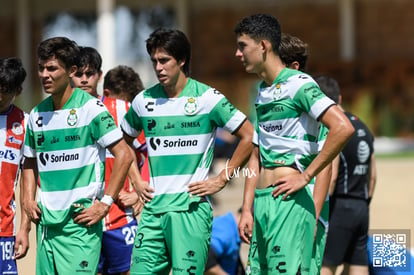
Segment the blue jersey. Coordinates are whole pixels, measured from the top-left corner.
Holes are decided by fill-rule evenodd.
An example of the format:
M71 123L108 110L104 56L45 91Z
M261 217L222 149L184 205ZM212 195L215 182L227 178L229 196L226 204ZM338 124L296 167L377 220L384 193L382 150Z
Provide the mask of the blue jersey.
M237 266L239 255L240 243L240 239L238 231L237 223L232 213L228 212L227 214L220 216L215 217L213 220L212 231L211 244L211 249L213 249L219 261L221 268L229 274L235 274Z

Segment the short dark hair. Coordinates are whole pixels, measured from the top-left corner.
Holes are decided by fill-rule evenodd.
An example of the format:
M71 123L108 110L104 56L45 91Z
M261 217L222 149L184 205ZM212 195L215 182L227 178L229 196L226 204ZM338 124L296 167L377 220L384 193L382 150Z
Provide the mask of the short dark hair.
M69 39L65 37L55 37L44 40L40 43L37 50L38 58L41 60L46 60L54 57L55 58L63 62L66 69L70 68L72 66L77 66L80 54L79 48L75 41Z
M15 57L8 58L0 58L0 92L5 93L14 93L20 90L24 81L26 77L26 72L24 68L20 59Z
M281 42L279 48L279 55L283 63L288 67L296 60L299 64L299 71L305 71L308 54L308 45L301 40L299 38L289 34L283 33L281 37Z
M267 14L256 14L243 18L236 26L234 31L237 36L244 34L249 36L257 42L264 39L270 41L273 51L278 54L279 47L281 39L281 27L278 21L274 16Z
M333 78L326 76L317 76L313 78L318 84L323 93L326 95L336 103L338 104L339 103L340 89L338 82Z
M184 61L183 70L184 73L187 77L190 76L191 46L188 39L185 34L181 31L176 29L171 29L159 28L152 32L149 37L146 41L146 46L148 54L151 55L157 48L161 48L165 50L168 54L172 56L178 61Z
M130 67L124 65L120 65L108 71L105 75L104 79L103 88L109 90L115 94L119 95L120 93L124 93L128 95L128 101L132 101L137 94L144 89L142 82L138 74Z
M101 71L102 63L102 58L98 51L95 48L91 47L85 47L81 46L80 48L79 46L80 52L80 56L79 60L78 69L84 69L87 67L92 70L96 72L100 72Z

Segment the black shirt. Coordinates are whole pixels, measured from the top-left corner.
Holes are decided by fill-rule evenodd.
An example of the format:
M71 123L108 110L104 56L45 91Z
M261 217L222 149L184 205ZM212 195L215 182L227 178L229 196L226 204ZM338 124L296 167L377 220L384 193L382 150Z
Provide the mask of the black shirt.
M364 199L368 199L368 192L370 176L371 162L371 157L374 151L373 144L374 138L366 125L359 119L351 113L346 112L345 114L350 120L355 130L353 135L340 154L340 160L337 179L333 197L350 197Z

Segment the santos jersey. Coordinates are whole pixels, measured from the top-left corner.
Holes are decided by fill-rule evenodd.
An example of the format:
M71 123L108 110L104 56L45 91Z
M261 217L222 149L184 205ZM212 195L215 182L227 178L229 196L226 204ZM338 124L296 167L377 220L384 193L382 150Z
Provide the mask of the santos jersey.
M245 115L238 110L218 91L193 79L189 78L185 87L177 98L168 98L162 86L158 84L142 92L136 96L129 111L121 125L122 129L130 136L136 137L140 131L144 130L148 151L150 178L150 185L155 189L154 196L151 202L145 204L145 208L152 213L160 213L168 211L179 211L188 210L190 202L201 200L196 196L191 196L188 192L188 183L207 179L209 169L212 162L216 127L222 127L232 133L237 130L246 119Z
M27 120L27 114L17 107L12 105L8 112L4 114L0 114L0 237L10 237L15 235L16 231L15 211L16 209L15 197L14 193L18 183L20 166L21 164L25 130L25 123Z
M367 126L355 116L350 113L346 112L346 114L356 131L340 153L340 160L337 180L333 196L336 197L350 197L364 199L368 199L368 192L370 177L371 161L371 157L374 151L374 138Z
M24 151L24 156L30 158L36 158L39 173L40 187L38 191L38 203L42 212L41 223L46 226L64 223L70 216L71 205L78 200L85 199L93 200L102 196L104 189L104 182L105 148L121 139L123 134L116 126L114 120L100 100L77 88L61 110L54 110L52 98L48 97L31 111L27 127Z
M315 81L308 75L296 70L285 68L277 77L271 86L266 86L264 82L260 85L255 103L257 119L255 136L258 140L259 147L262 166L268 168L282 166L293 166L298 168L302 173L318 153L319 116L331 106L335 103L325 95L319 88Z

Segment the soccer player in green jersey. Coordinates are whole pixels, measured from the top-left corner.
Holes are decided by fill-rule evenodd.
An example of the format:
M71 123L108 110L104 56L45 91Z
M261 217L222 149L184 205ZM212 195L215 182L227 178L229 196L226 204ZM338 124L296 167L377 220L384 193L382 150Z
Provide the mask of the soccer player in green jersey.
M310 274L311 261L315 228L315 206L308 183L336 156L354 131L350 123L333 101L323 94L314 80L308 75L296 70L286 68L281 59L278 52L281 39L281 31L279 23L275 17L265 14L256 14L242 19L236 26L237 45L236 56L240 59L248 73L256 73L262 80L255 103L257 116L254 143L258 145L253 150L248 167L250 171L254 171L253 176L246 178L241 220L239 224L239 232L243 240L250 243L249 257L246 272L257 274L276 274L280 273L293 274ZM330 129L322 150L319 153L318 142L319 127L320 121ZM251 211L254 201L254 224Z
M104 220L104 230L102 238L101 256L99 262L97 275L110 274L125 275L129 273L134 238L137 226L137 222L133 213L140 210L142 206L134 189L133 191L127 176L123 189L119 192L117 200L115 200ZM130 71L123 70L117 79L112 78L115 83L104 83L104 95L98 95L98 84L102 78L102 58L98 51L92 47L80 47L80 59L77 67L77 71L72 79L74 86L80 88L101 101L106 107L114 119L118 127L128 109L133 98L139 91L143 90L143 86L138 75L131 75ZM108 84L113 87L115 86L120 90L127 93L131 92L130 101L127 102L118 98L117 96L111 98L105 95L112 91L105 88ZM113 167L113 156L107 151L105 167L105 182L108 183ZM140 146L136 151L137 160L141 156L141 152L145 150ZM113 70L109 70L110 76ZM137 172L139 167L135 167Z
M50 95L30 112L24 148L25 161L23 170L24 180L23 189L25 210L30 219L37 224L36 274L96 274L101 245L102 229L101 219L107 214L112 203L122 187L132 160L129 147L122 138L122 133L101 101L78 88L73 88L71 79L77 71L79 49L76 43L65 37L54 37L41 42L37 50L38 56L38 73L44 92ZM105 153L107 147L115 157L114 168L117 172L111 174L110 181L104 195ZM37 188L37 201L34 200Z
M238 110L217 90L190 77L190 62L191 50L189 41L182 31L170 29L158 29L152 33L145 42L159 83L145 90L136 96L121 125L126 140L131 143L141 130L144 130L147 144L150 173L150 182L140 182L136 187L142 200L146 201L136 235L130 274L167 274L172 269L173 274L203 274L208 253L212 222L212 212L208 196L221 190L237 168L246 162L253 146L251 142L253 131L253 127L244 114ZM215 177L207 178L213 155L215 132L220 126L241 139L225 169Z
M311 275L316 275L320 274L324 252L328 227L329 213L329 201L327 195L332 173L332 165L330 162L309 184L314 197L316 220L316 228L314 244L312 255L312 261L310 271ZM305 43L297 37L289 34L282 33L280 46L279 47L279 54L282 61L286 67L304 72L305 72L308 55L307 44ZM318 141L318 146L321 150L326 139L328 129L322 124L320 126ZM316 180L318 183L314 184ZM316 185L318 188L314 188Z

